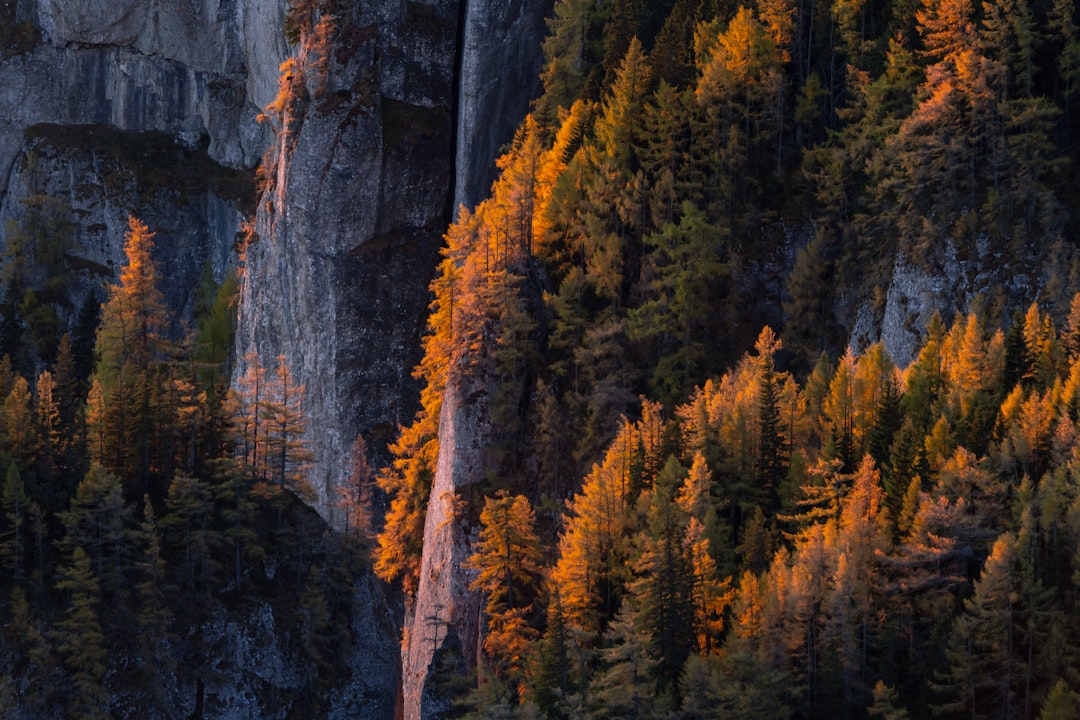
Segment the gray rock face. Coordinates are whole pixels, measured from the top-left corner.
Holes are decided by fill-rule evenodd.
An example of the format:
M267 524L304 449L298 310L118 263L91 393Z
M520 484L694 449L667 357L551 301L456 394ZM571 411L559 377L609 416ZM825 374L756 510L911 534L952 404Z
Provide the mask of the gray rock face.
M410 373L419 359L430 282L453 204L453 187L467 200L490 181L496 149L510 139L536 87L536 76L543 15L551 1L440 2L364 3L337 20L339 40L324 80L303 65L306 55L298 49L298 63L305 76L302 107L277 140L275 189L264 197L256 217L257 242L249 249L241 305L239 355L256 349L264 363L283 352L298 380L304 383L315 462L313 477L324 516L332 518L333 488L341 482L342 458L358 432L377 445L393 437L399 425L411 421L419 397Z
M506 124L491 119L519 118L527 104L539 91L538 82L542 58L538 42L546 33L545 17L549 15L555 0L505 0L501 2L468 2L464 21L458 117L457 172L455 187L454 209L461 205L472 208L483 198L494 178L494 161L500 149L509 139Z
M121 133L100 126L74 127L38 125L28 130L25 148L11 168L7 184L0 196L0 228L19 228L24 225L28 205L44 207L46 213L71 223L60 232L65 269L68 273L59 305L73 312L91 292L100 300L104 300L103 287L114 282L124 260L122 247L129 213L138 214L157 234L154 250L166 301L177 317L190 318L203 268L208 264L218 282L234 262L231 249L242 217L235 199L225 199L224 184L246 185L245 175L219 167L198 150L177 148L167 136ZM122 146L128 151L158 157L163 154L176 164L174 168L158 168L159 177L147 177L146 170L126 165L116 151ZM32 286L46 281L47 268L37 268L38 277L28 278Z
M295 628L281 627L269 605L263 604L243 617L222 616L200 629L204 643L214 651L205 663L205 715L223 720L266 720L290 717L292 710L287 698L303 693L305 684L296 669L294 651L289 646ZM368 578L356 588L355 606L366 608L367 612L354 614L352 633L357 643L348 657L348 680L332 691L327 717L379 720L393 717L396 696L397 674L394 667L383 660L395 654L394 622L383 598L381 588ZM185 711L180 716L188 717L194 710L197 688L177 688L178 709Z
M125 0L107 3L46 0L19 2L17 20L33 20L41 34L27 51L0 58L0 89L0 243L7 243L8 220L20 221L27 201L47 196L69 209L72 226L67 246L78 279L66 289L68 305L110 281L122 260L122 242L128 214L136 214L157 234L157 254L171 307L186 316L203 266L209 261L219 280L232 254L239 222L238 199L211 182L237 168L252 167L266 146L266 130L252 122L268 85L276 84L277 62L260 56L261 65L253 65L244 54L250 48L285 53L279 24L285 2L249 2L263 16L276 6L273 23L245 23L248 7L233 0L160 3ZM155 183L149 175L170 175L165 183Z
M908 262L901 256L897 258L888 292L880 333L881 339L890 356L899 367L905 367L915 360L922 341L922 333L935 311L943 307L948 308L959 300L960 292L961 269L953 251L950 255L951 260L938 275L932 275Z
M302 52L297 60L305 75L304 108L277 139L275 188L262 199L255 224L259 240L249 249L241 303L239 353L256 350L264 362L281 352L304 384L320 512L334 520L332 504L348 448L357 432L376 442L392 439L399 425L410 422L419 396L410 372L419 359L430 280L454 202L474 203L492 180L496 150L510 139L535 90L543 16L551 0L439 2L365 3L337 22L342 36L349 39L333 57L325 80L316 82ZM443 413L444 450L426 524L423 579L407 634L415 640L402 649L405 718L436 717L441 707L427 680L434 653L452 631L469 663L474 662L479 634L479 598L468 590L460 565L468 553L467 540L448 514L455 488L479 478L480 425L483 414L476 406L447 400ZM446 622L441 635L430 645L419 639L429 636L427 622L440 623Z

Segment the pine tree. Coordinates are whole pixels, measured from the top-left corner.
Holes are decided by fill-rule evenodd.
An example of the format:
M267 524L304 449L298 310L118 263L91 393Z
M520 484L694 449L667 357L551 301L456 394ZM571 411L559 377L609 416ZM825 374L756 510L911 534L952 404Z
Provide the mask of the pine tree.
M164 517L161 524L170 540L182 553L181 571L186 588L193 593L206 593L213 589L213 583L217 579L220 567L216 552L222 538L213 524L213 502L212 489L205 482L178 472L170 485L167 500L168 513Z
M720 306L729 270L720 257L719 229L708 223L703 213L690 203L683 203L678 223L669 223L658 233L646 237L645 243L652 249L645 261L652 279L647 301L629 312L630 338L638 342L652 343L658 358L652 380L653 392L661 399L670 402L682 397L712 369L707 349L715 344L721 335L716 308Z
M70 565L63 569L55 589L68 593L70 600L65 619L59 622L55 634L58 654L63 658L64 665L70 674L72 686L66 715L74 720L106 720L111 716L108 710L109 696L104 683L108 653L97 610L100 600L99 582L91 567L91 560L81 547L76 547L72 553Z
M595 678L591 688L591 696L596 708L590 717L626 720L643 720L650 717L657 701L654 674L657 661L650 653L651 637L625 602L617 617L612 622L607 634L607 646L603 651L603 671Z
M126 504L120 479L97 465L93 465L71 499L69 509L59 514L66 531L59 548L66 553L73 553L77 548L88 558L97 581L104 583L106 592L115 592L125 587L124 577L134 559L134 551L129 525L132 512L130 506Z
M654 676L660 692L674 689L688 653L692 648L695 639L694 564L685 540L687 518L675 500L675 494L687 472L674 457L669 457L649 491L643 492L639 500L639 511L644 519L644 526L638 537L639 555L634 564L635 578L629 585L637 625L648 633L650 654L657 662Z
M1015 684L1018 680L1013 655L1015 651L1014 616L1016 610L1013 571L1016 537L1007 533L997 539L985 564L980 579L976 582L973 596L964 602L965 611L954 623L945 651L949 666L947 671L940 674L933 687L942 701L935 709L941 713L969 713L973 716L1012 718L1016 704Z
M15 585L20 585L25 578L25 566L27 557L29 501L21 475L16 464L12 462L8 467L2 492L3 510L3 530L0 534L0 560L5 573Z
M150 706L164 712L169 706L165 694L166 680L173 674L175 662L168 651L172 618L167 601L166 562L162 555L158 523L149 496L143 496L143 519L139 529L139 541L143 545L140 559L136 562L136 570L140 579L136 587L139 603L137 618L137 642L140 658L140 673Z

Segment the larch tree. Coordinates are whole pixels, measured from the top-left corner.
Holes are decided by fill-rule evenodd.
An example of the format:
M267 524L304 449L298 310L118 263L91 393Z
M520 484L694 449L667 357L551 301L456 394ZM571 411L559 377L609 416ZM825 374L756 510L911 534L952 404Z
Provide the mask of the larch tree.
M535 519L530 503L523 495L511 496L504 490L495 496L486 498L480 518L481 526L474 554L467 560L466 567L477 573L469 588L484 593L488 632L484 640L485 653L494 660L499 675L510 680L520 679L526 652L527 641L536 632L525 622L525 616L531 609L539 588L542 556L540 543L535 528Z
M595 465L583 482L582 488L567 504L569 515L559 540L559 558L550 576L560 590L567 625L594 636L599 633L618 607L627 572L626 563L629 551L626 531L630 527L632 506L631 485L632 465L642 431L626 419L600 465Z
M132 216L124 240L125 263L120 272L119 282L110 288L108 299L102 307L101 323L97 333L96 352L98 359L94 377L101 387L104 428L99 430L104 450L99 459L109 471L122 473L126 480L140 480L145 488L157 460L154 446L156 405L165 368L168 321L163 298L159 289L157 268L152 256L154 235L144 223Z

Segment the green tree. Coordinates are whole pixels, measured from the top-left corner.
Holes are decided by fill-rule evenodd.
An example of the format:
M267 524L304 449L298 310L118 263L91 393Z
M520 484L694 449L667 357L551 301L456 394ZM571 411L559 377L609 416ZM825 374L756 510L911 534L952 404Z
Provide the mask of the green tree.
M654 394L664 401L671 402L683 397L713 369L711 349L720 341L723 315L716 310L722 306L729 270L721 258L721 231L708 223L703 213L691 203L683 203L678 223L669 223L658 233L646 237L645 242L651 249L646 261L648 275L652 278L646 301L629 312L630 339L653 346L656 359L651 381Z
M67 510L59 514L66 531L59 548L67 554L79 549L92 565L97 582L103 582L107 592L115 592L126 587L124 579L134 560L134 549L129 525L133 511L125 501L121 479L94 464L79 484Z
M161 552L160 532L157 519L149 496L143 496L143 517L138 534L141 547L141 556L136 562L136 575L139 579L136 588L139 604L136 618L137 628L136 640L141 662L139 671L149 706L159 711L168 711L169 705L165 691L168 679L174 675L175 661L168 651L171 636L170 629L172 614L168 605L169 588L166 583L167 564Z
M650 655L657 663L654 673L659 691L674 691L686 657L696 640L694 590L694 564L685 541L688 519L675 499L676 492L686 476L686 471L674 457L669 457L649 490L641 494L638 504L644 523L637 540L639 555L634 563L635 579L629 584L636 625L648 634Z
M108 654L104 633L98 617L97 607L100 602L99 582L92 569L89 555L77 546L72 553L70 565L63 568L55 589L68 594L70 601L64 620L58 622L55 636L57 651L71 677L71 691L66 715L74 720L106 720L110 717L108 692L104 684Z
M650 653L651 639L647 631L636 618L628 603L624 603L623 607L611 624L606 635L607 645L602 653L603 668L591 685L591 698L596 708L590 717L626 720L643 720L650 717L657 702L655 676L656 660Z
M19 584L25 579L25 566L27 553L29 502L21 475L16 464L12 462L8 467L3 486L2 498L3 504L3 529L0 533L0 560L6 573L15 584Z
M1069 720L1076 717L1080 709L1080 696L1073 692L1064 680L1058 680L1047 697L1039 716L1039 720Z
M1008 532L995 542L971 597L964 602L964 613L955 620L944 652L949 664L947 670L937 676L937 681L932 685L942 702L935 707L939 713L964 713L976 717L1012 718L1017 702L1015 687L1018 677L1013 655L1016 639L1014 630L1016 597L1014 589L1013 567L1017 538Z

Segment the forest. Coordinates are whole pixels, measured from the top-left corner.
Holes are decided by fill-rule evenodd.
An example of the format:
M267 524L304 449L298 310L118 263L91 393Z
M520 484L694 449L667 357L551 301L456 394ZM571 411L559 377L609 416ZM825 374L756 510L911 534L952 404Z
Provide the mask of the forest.
M345 485L329 500L335 532L312 511L304 392L285 362L233 356L237 277L216 284L208 271L191 318L174 317L162 301L151 228L131 217L119 276L63 330L53 308L59 275L44 280L28 268L63 267L63 223L34 226L46 207L8 234L0 306L0 585L0 707L6 717L169 715L177 681L202 688L215 617L267 602L293 622L300 691L291 711L318 718L357 638L353 591L371 569L409 607L419 586L426 513L439 454L440 411L449 392L486 399L485 477L454 498L459 521L471 530L470 589L483 597L482 650L474 666L436 652L432 677L450 718L1074 718L1080 715L1080 259L1074 239L1080 28L1069 0L761 0L745 5L718 0L556 0L544 46L543 91L502 156L489 198L454 215L433 284L418 380L420 409L393 441L384 468L371 467L381 451L356 438ZM884 342L851 343L855 312L865 307L878 331L897 259L929 273L958 264L971 290L913 329L920 339L911 362L891 359ZM293 0L287 20L288 40L306 50L282 67L281 94L263 116L283 132L303 109L304 71L329 62L345 0ZM267 193L273 167L258 172Z
M918 2L664 2L560 0L548 25L542 93L503 156L488 199L460 210L447 234L420 366L423 407L392 448L395 458L376 480L391 502L373 552L375 572L410 595L418 588L426 508L436 470L442 404L448 393L488 399L486 479L460 489L456 514L475 532L469 586L484 597L482 660L467 679L448 662L433 671L459 717L644 718L1066 718L1080 713L1077 647L1078 480L1075 447L1080 318L1075 241L1076 23L1072 2L925 0ZM983 276L920 327L915 357L898 366L882 342L851 344L853 308L861 303L879 318L897 258L930 272L952 261Z
M302 690L277 704L313 716L320 715L328 689L340 680L353 642L354 583L366 564L364 533L370 524L361 490L371 478L362 438L356 447L355 492L342 491L334 504L343 532L335 533L302 502L314 499L304 471L311 457L305 439L304 386L296 384L283 360L271 368L248 356L230 385L236 275L219 286L206 274L192 328L181 329L164 304L152 251L154 232L132 216L124 242L125 264L97 314L92 304L79 315L81 334L60 336L50 367L27 380L24 368L39 351L31 334L17 335L0 362L0 456L6 469L0 499L0 572L3 579L0 698L2 717L110 718L121 712L140 717L176 717L176 687L210 681L208 662L217 642L206 629L219 617L269 603L275 613L296 622L290 639ZM19 263L6 264L8 287L20 287ZM193 716L204 716L201 689ZM278 592L281 582L294 591Z

